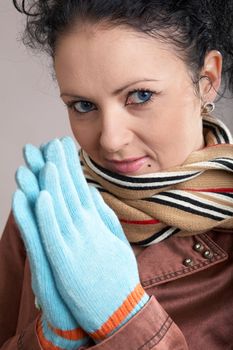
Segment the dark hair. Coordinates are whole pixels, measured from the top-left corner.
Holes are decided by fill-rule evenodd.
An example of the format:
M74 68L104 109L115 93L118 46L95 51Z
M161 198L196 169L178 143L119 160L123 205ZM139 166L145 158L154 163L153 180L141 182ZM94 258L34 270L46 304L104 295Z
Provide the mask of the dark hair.
M24 44L32 48L42 50L54 57L57 39L75 23L89 22L95 24L104 23L110 26L128 26L139 32L145 33L175 46L177 52L185 61L197 79L200 71L203 66L206 53L214 49L219 50L223 56L223 77L226 88L233 92L233 0L118 0L20 0L12 0L16 9L27 16L27 23L23 38Z

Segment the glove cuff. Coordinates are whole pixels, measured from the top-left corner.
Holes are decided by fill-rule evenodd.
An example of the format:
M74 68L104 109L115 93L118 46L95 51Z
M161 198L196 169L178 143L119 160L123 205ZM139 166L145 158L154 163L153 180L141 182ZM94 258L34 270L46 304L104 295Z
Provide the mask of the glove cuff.
M89 336L79 327L73 330L63 330L55 328L49 324L41 315L37 322L36 331L41 347L46 350L76 350L80 347L86 345L90 340Z
M140 283L135 287L135 288L128 296L121 305L98 330L89 334L93 338L95 342L99 342L103 340L108 337L115 332L133 317L137 313L142 309L149 299L149 297L143 288Z

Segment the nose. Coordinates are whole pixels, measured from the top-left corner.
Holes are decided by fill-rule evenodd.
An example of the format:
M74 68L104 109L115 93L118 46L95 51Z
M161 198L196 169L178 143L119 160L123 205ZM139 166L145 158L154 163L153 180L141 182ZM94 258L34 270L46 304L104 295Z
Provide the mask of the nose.
M127 117L122 114L118 113L111 112L106 115L102 116L101 125L100 144L103 149L108 152L113 153L117 152L121 150L126 146L131 143L133 137L133 133L130 128L130 124Z

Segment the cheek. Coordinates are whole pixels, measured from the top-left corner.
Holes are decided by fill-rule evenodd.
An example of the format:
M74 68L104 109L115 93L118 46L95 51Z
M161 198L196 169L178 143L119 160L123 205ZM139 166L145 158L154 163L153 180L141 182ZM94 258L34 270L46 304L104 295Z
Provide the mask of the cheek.
M149 127L144 125L140 130L144 130L144 140L147 140L147 144L149 142L150 145L153 145L153 148L159 149L170 148L172 144L178 143L182 143L182 140L188 132L189 126L188 120L182 115L181 110L177 111L172 109L164 107L156 111L152 118L148 118L146 125L151 125Z
M69 119L72 132L76 140L80 146L81 147L83 148L83 144L85 141L84 133L82 131L77 122L70 116L69 115Z
M156 153L157 159L166 167L169 165L173 166L183 162L188 155L193 151L199 148L202 136L202 121L200 115L198 101L194 98L191 99L183 97L175 101L175 107L164 99L163 103L160 103L155 112L152 119L148 117L148 124L151 128L146 128L148 133L144 133L144 139L151 150Z
M72 117L69 117L71 129L76 140L80 146L82 148L89 154L93 152L93 150L97 148L96 139L97 137L95 132L91 126L83 122L77 122L76 120L74 121Z
M201 120L200 113L200 104L199 99L195 96L192 88L188 88L185 95L184 91L176 91L180 93L171 93L164 97L160 104L156 114L156 118L152 119L152 129L156 130L157 139L164 140L171 144L174 139L181 138L180 141L182 144L182 138L186 139L185 138L200 131Z

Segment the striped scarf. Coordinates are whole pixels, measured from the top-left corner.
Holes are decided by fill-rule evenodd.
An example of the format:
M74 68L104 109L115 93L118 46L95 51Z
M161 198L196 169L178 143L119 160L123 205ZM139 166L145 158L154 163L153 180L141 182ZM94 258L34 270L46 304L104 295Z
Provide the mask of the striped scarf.
M233 228L233 144L231 134L225 125L216 118L206 115L203 119L203 126L206 144L204 149L193 152L181 166L155 173L131 177L117 174L103 168L90 159L85 152L81 149L80 156L85 176L88 182L98 188L107 204L115 211L122 225L129 242L145 246L159 242L174 234L182 236L199 234L212 229L228 229Z

